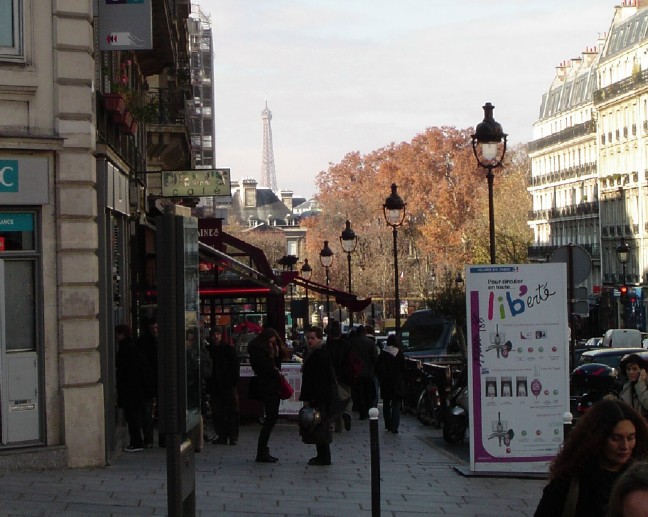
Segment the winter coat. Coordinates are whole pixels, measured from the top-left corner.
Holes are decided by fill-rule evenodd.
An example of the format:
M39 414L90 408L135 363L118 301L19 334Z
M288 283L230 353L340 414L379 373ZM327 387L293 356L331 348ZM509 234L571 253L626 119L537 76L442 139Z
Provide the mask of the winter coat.
M387 349L381 351L376 363L375 372L379 382L381 395L383 399L391 399L404 396L406 367L404 353L393 346L393 350Z
M207 347L212 364L212 375L209 381L210 393L216 394L221 393L229 393L230 389L238 385L240 374L240 362L238 356L234 347L222 342L218 344L210 343Z
M589 468L585 468L578 480L578 495L576 509L573 517L606 517L609 498L614 483L622 472L613 472L605 470L597 466ZM544 489L543 494L535 513L533 517L561 517L564 508L571 483L570 479L557 478L550 481Z
M635 382L627 382L623 387L619 395L619 398L631 406L644 416L648 415L648 390L645 382L639 381Z
M143 354L145 358L148 372L148 381L146 387L146 393L148 397L153 397L157 396L158 388L158 341L156 337L147 330L145 330L139 337L136 342L136 345Z
M263 394L271 394L279 397L281 372L281 359L278 357L272 357L267 343L264 342L260 336L256 336L248 345L248 351L250 364L257 378L258 393Z
M327 416L330 411L330 406L333 401L333 397L336 386L333 368L329 352L325 345L311 351L304 362L302 369L302 383L299 401L308 402L309 406L317 408Z
M117 406L125 409L132 408L143 407L146 397L146 389L149 384L149 370L145 356L137 346L133 344L131 338L127 338L118 344L117 361L116 365L117 397Z

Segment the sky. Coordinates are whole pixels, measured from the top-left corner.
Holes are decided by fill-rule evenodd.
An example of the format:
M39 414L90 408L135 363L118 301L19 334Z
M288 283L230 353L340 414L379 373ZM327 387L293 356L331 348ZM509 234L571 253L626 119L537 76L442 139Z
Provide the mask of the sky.
M549 90L559 64L579 56L609 30L617 0L460 0L194 0L211 19L214 39L216 166L231 169L232 179L261 178L263 138L261 113L266 103L272 114L273 147L278 188L308 199L317 193L315 176L354 151L366 154L394 143L408 142L431 126L473 127L483 120L483 103L490 102L495 106L494 117L503 127L511 144L531 141L543 93Z

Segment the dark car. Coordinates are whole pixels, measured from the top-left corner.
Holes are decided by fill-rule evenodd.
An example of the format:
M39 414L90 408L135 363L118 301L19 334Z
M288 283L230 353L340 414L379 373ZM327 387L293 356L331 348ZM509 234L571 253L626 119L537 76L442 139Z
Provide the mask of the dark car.
M590 363L595 363L604 364L613 368L618 368L621 360L626 354L634 353L638 353L640 354L646 352L643 348L601 348L589 350L582 353L578 362L578 365Z
M423 360L427 362L445 364L463 364L466 356L466 343L463 331L454 318L428 309L416 311L409 315L400 332L400 339L405 357Z

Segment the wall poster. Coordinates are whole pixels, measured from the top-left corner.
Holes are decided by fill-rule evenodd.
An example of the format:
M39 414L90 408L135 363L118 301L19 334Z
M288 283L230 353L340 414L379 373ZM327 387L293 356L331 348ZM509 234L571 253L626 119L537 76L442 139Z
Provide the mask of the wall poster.
M566 283L566 263L549 263L533 265L491 265L467 266L466 297L468 321L468 347L470 406L470 449L471 471L490 472L532 473L547 472L549 463L557 453L563 441L563 414L569 410L569 349Z

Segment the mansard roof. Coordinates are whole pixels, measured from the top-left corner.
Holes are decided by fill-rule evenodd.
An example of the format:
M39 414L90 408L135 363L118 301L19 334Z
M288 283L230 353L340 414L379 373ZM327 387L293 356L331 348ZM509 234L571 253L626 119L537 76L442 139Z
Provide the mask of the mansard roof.
M539 118L542 119L551 117L585 103L591 102L594 90L596 89L596 60L588 66L578 66L563 80L555 80L548 92L543 95L540 110Z
M287 221L292 218L291 212L288 208L270 188L256 187L256 206L252 207L246 207L242 198L243 193L243 189L236 192L232 197L232 204L231 215L235 217L240 224L247 224L251 220L264 221L273 220L277 226L288 225Z
M614 58L615 56L636 45L648 37L648 9L640 9L637 13L615 24L611 27L609 36L606 42L600 61L602 63Z

